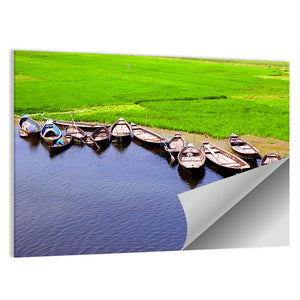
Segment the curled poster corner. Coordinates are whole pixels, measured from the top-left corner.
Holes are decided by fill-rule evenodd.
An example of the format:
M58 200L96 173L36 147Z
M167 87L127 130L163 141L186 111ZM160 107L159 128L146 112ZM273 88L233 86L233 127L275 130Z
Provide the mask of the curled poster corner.
M178 195L185 213L187 224L187 235L185 243L182 249L202 249L213 248L271 246L284 245L288 244L288 177L289 159L287 158L262 167L257 168L184 193ZM209 229L215 223L222 218L226 214L233 210L243 198L246 205L241 206L235 213L235 216L229 216L228 220L219 226L214 226L215 228L209 233ZM247 226L245 232L235 231L235 238L229 235L226 237L223 232L231 228L240 229L247 220ZM261 190L257 190L258 186L262 186L264 182L268 182L266 189ZM256 227L257 220L260 220L260 228ZM271 178L272 173L277 174L276 178ZM270 180L266 180L269 176Z

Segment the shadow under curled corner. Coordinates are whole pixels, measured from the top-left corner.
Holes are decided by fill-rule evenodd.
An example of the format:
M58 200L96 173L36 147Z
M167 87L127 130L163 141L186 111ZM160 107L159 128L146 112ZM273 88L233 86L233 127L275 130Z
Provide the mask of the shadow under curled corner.
M289 158L280 161L239 174L178 195L183 207L186 216L187 224L187 237L183 250L210 249L287 246L289 243Z

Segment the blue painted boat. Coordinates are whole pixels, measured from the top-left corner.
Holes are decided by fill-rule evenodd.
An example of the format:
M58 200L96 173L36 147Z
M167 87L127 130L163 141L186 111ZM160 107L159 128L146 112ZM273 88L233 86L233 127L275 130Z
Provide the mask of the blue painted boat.
M20 129L19 133L20 137L38 137L40 136L41 126L36 122L29 118L26 114L22 114L22 115L19 122Z
M51 121L53 120L48 119L45 123L40 133L41 136L43 140L47 146L51 146L57 141L60 139L62 135L60 129Z
M49 148L50 152L54 153L58 153L63 151L69 148L71 145L73 141L73 137L69 134L68 133L63 137L62 137L56 141L53 145L49 146Z

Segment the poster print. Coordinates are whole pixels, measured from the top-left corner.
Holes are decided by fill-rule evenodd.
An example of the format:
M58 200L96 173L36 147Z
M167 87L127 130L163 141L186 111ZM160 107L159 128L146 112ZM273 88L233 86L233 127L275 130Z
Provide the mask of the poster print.
M15 165L14 231L14 255L18 257L36 256L180 250L186 247L211 226L246 195L238 192L239 185L233 183L234 194L229 197L226 203L223 191L213 198L213 190L205 197L185 198L184 193L203 191L203 187L208 187L238 179L246 182L245 187L253 186L251 191L270 175L286 163L289 153L289 63L283 62L136 56L26 51L14 51L14 115ZM207 222L194 223L198 231L191 224L190 210L199 220L199 215L194 206L188 211L186 204L193 203L206 213L203 217ZM225 201L214 202L218 198ZM213 203L217 204L206 210Z

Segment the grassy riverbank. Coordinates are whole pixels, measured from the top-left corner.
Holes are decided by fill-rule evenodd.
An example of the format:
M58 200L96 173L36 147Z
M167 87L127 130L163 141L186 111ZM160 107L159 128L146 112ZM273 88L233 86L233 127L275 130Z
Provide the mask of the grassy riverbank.
M40 120L42 115L53 118L70 120L70 110L75 120L112 123L120 117L125 117L128 121L159 128L207 134L219 138L226 138L233 132L240 134L250 134L263 137L271 137L287 141L289 140L289 64L282 62L267 62L232 60L219 60L133 56L43 52L15 51L15 73L14 105L15 114L40 114L35 117Z

